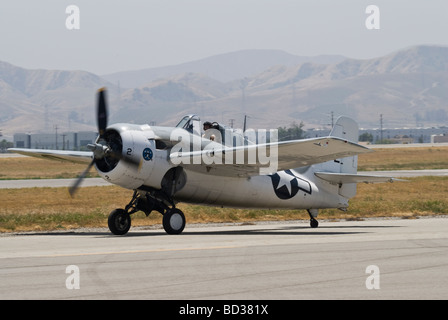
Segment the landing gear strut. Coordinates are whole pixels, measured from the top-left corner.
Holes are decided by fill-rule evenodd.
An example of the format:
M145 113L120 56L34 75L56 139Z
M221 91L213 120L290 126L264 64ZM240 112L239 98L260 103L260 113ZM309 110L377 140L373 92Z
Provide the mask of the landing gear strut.
M318 214L318 209L308 209L307 211L310 217L310 224L311 228L317 228L319 224L317 219L316 218Z
M141 191L135 190L132 198L128 205L123 209L116 209L111 212L108 219L108 225L111 232L116 235L123 235L127 233L131 226L131 214L142 210L147 216L154 210L160 212L163 216L162 222L164 230L169 234L180 234L184 229L186 222L185 216L181 210L175 207L174 202L162 192L160 190L148 189L149 190Z

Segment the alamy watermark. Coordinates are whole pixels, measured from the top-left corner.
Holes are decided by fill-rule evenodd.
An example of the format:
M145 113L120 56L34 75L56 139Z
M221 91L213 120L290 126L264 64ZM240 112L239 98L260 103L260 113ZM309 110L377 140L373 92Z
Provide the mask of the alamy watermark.
M66 7L65 13L68 14L65 21L65 25L68 30L80 30L80 8L76 5L70 5ZM380 30L380 10L378 6L374 5L368 5L365 10L365 13L370 15L365 19L365 27L369 30Z
M364 273L369 274L365 282L366 288L370 290L375 289L377 290L380 289L380 271L378 266L374 265L368 265Z
M179 128L172 131L170 137L171 141L180 141L171 149L171 162L176 165L185 164L203 164L208 165L219 164L256 165L259 169L261 174L266 174L277 172L278 166L278 129L273 129L267 130L261 129L257 130L249 129L243 133L233 129L227 129L222 131L215 129L211 129L207 130L203 137L193 134L185 135L185 130Z
M67 289L71 290L76 289L80 289L80 271L78 266L74 265L70 265L66 267L66 271L65 272L69 275L66 280L65 284Z
M365 23L365 25L368 30L379 30L380 28L380 10L378 6L374 5L370 5L366 7L365 13L370 15L366 18Z
M80 10L78 6L74 5L69 5L68 7L67 5L65 12L68 16L65 21L65 25L68 30L79 30L80 28Z

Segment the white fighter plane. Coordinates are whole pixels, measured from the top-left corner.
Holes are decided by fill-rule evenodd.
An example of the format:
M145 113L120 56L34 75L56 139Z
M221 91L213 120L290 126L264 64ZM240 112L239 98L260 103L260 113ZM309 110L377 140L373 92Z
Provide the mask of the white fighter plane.
M242 133L215 122L203 135L199 117L192 115L185 116L175 127L169 127L128 124L121 123L108 126L105 90L101 88L98 92L97 111L97 120L99 135L95 143L88 146L91 151L68 151L14 148L8 151L41 158L89 164L69 191L72 196L89 170L94 166L101 177L109 182L134 191L131 201L122 209L115 209L109 214L108 227L113 234L122 235L127 233L131 225L131 214L141 210L148 216L154 209L163 215L163 227L168 234L181 234L186 224L184 213L176 207L176 203L181 202L227 207L250 208L273 208L305 209L309 212L311 228L318 227L317 215L320 208L338 208L345 211L348 207L349 199L356 195L356 183L392 182L392 178L357 174L357 155L372 151L358 144L358 124L347 116L338 118L329 137L277 142L274 133L266 139L267 134L260 136L254 132Z

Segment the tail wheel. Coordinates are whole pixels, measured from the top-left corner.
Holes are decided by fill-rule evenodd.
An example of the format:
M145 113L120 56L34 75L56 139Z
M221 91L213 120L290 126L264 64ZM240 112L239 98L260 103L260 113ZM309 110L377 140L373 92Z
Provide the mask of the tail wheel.
M317 210L319 209L308 209L307 211L310 217L310 224L311 228L317 228L319 224L317 220L316 219L317 216L319 211Z
M180 234L183 230L185 226L186 222L186 220L184 215L182 211L176 208L175 208L168 210L163 216L163 226L166 233L171 234Z
M108 225L111 232L116 235L122 235L126 234L129 230L131 226L131 218L129 214L123 209L114 209L110 214L108 218Z

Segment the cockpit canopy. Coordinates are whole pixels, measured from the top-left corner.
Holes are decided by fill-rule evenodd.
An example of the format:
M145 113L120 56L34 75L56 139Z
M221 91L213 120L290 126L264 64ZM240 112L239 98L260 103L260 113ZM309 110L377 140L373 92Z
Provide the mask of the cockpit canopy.
M212 124L211 131L210 129L203 133L200 117L194 114L190 114L183 117L175 127L184 129L192 134L201 136L204 138L210 139L210 135L214 135L213 140L216 142L223 144L227 146L238 146L242 145L253 144L253 142L249 141L242 131L225 126L214 121Z
M188 115L184 116L176 126L178 128L182 128L193 134L200 135L201 135L201 123L200 119L197 115L191 114L192 115Z

